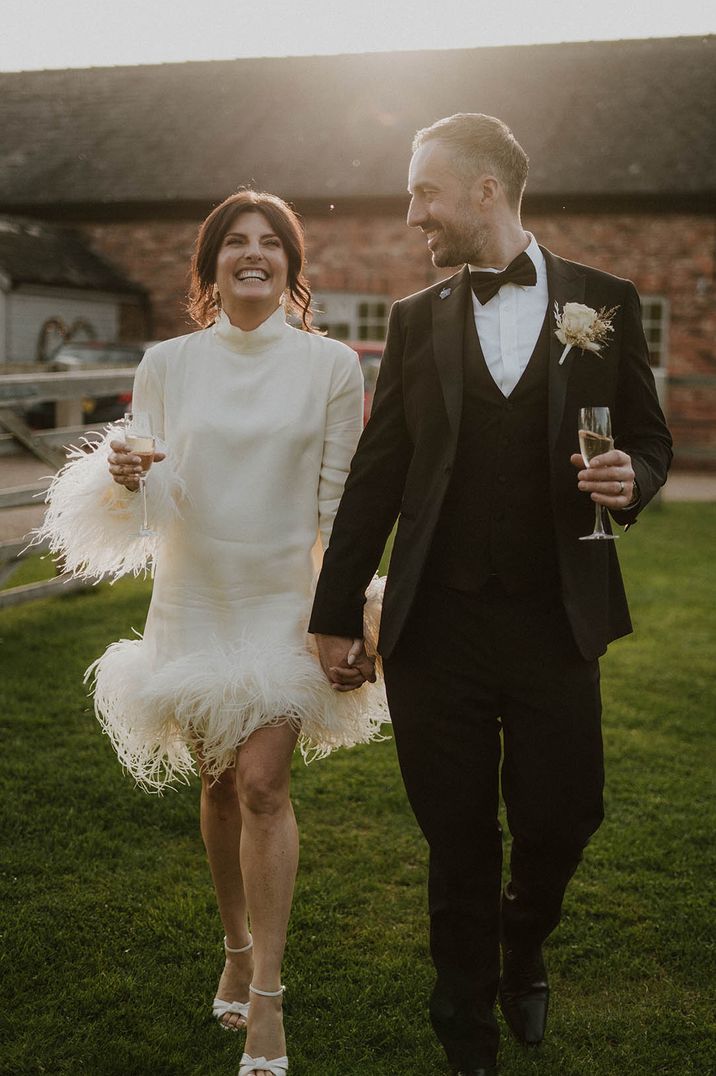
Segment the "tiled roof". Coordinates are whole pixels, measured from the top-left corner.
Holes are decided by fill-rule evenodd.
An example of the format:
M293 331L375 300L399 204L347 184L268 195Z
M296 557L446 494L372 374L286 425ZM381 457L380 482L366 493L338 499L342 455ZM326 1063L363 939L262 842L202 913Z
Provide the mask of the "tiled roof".
M217 200L247 181L296 200L403 197L413 131L457 110L496 114L509 124L531 158L530 193L541 196L700 196L716 192L716 148L711 106L716 98L716 36L491 48L261 59L0 74L0 209L7 211L88 204L105 205Z
M0 274L13 285L29 284L78 288L85 290L141 294L145 289L132 283L109 263L97 255L74 233L62 228L19 218L0 216Z

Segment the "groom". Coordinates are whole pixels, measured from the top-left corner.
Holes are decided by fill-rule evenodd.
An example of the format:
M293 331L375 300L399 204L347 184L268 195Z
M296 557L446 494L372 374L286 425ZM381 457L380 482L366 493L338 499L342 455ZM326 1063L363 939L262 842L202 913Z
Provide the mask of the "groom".
M499 1032L493 1009L497 994L508 1028L526 1045L542 1041L550 993L541 945L559 922L564 891L602 817L603 770L598 659L611 640L632 631L613 541L579 541L593 529L595 504L606 506L619 525L630 525L666 479L672 444L655 394L636 290L629 281L556 257L522 229L520 207L528 169L525 153L502 121L482 114L457 114L416 133L410 167L408 225L422 229L435 266L465 265L456 275L394 305L371 419L357 450L326 554L311 621L324 669L337 690L352 690L372 675L370 661L354 642L363 635L363 596L397 518L398 524L386 587L379 646L403 779L413 810L429 844L430 947L437 975L429 1012L454 1074L495 1074ZM615 445L585 465L577 449L578 410L587 406L610 407ZM601 350L574 346L566 353L557 316L568 302L602 313L602 332L580 338ZM497 815L500 785L513 840L508 883L501 887L502 837ZM577 309L583 323L593 316Z

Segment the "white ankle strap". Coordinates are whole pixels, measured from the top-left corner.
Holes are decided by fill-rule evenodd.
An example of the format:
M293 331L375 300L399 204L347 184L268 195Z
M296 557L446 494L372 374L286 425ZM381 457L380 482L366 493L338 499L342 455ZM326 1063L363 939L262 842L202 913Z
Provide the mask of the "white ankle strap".
M285 986L282 985L277 991L267 991L255 988L252 983L249 987L250 992L259 995L267 997L274 997L281 996L285 991Z
M224 947L226 952L231 953L241 953L249 951L253 946L253 939L250 933L249 936L249 940L248 944L243 947L239 948L233 948L228 946L226 935L224 938Z

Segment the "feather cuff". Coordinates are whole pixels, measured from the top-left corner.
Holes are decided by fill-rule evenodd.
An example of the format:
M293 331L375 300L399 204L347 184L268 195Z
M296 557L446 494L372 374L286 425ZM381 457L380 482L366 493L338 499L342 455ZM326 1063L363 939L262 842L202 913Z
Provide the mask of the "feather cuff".
M158 534L147 538L139 535L142 515L141 495L130 492L112 480L108 470L110 442L125 437L121 427L108 427L100 444L86 443L70 447L67 464L54 476L46 494L47 511L41 527L32 532L32 545L47 541L52 554L61 558L64 570L79 578L96 581L108 577L113 580L130 573L135 575L150 569L161 540L161 534L179 515L179 505L184 495L183 484L167 459L153 467L147 477L146 487L150 525Z

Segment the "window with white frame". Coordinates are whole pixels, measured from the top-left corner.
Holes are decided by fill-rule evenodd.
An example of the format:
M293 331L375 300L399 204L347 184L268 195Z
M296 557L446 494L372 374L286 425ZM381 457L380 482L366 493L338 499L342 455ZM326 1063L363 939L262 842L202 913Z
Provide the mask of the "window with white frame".
M649 351L650 363L653 369L665 369L667 364L668 326L668 301L662 297L645 295L641 297L641 313L642 323Z
M316 292L313 297L313 305L316 312L314 323L316 327L326 331L333 339L357 341L383 341L386 335L390 301L389 297L368 294L339 292Z

